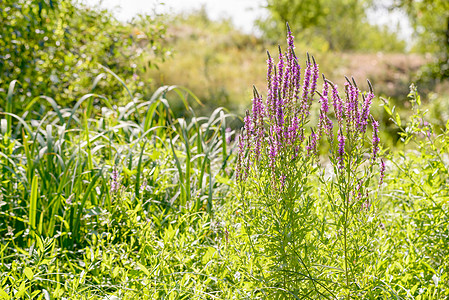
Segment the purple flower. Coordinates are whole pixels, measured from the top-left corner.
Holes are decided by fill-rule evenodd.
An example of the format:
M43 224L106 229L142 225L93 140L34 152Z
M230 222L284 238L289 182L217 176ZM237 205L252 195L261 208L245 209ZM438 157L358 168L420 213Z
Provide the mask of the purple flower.
M254 94L252 112L253 116L252 117L252 132L254 139L255 137L254 152L257 160L259 159L260 153L261 144L264 136L264 107L262 99L254 87ZM245 125L246 127L246 122Z
M385 164L383 160L384 159L381 159L380 174L379 186L380 185L382 185L385 174Z
M323 111L325 115L328 113L329 106L328 105L328 84L326 80L323 85L323 88L322 93L320 99L321 106L321 110Z
M329 86L329 84L324 75L323 73L323 80L324 80L322 92L322 96L327 98L328 94Z
M372 146L373 147L372 160L374 162L376 160L379 149L379 141L380 143L379 135L379 131L378 126L379 128L379 123L373 119L372 122L373 129Z
M283 103L285 107L287 110L291 108L291 95L290 97L291 91L290 93L291 87L291 80L290 75L291 77L291 72L289 64L287 64L285 68L285 71L283 81L282 94L282 98L284 99Z
M294 48L295 50L294 41L294 37L288 24L287 22L287 42L288 46L287 51L287 57L288 61L292 62L295 57L294 56Z
M365 211L369 211L371 206L371 204L368 199L369 198L367 198L363 205L363 208L367 210Z
M267 87L270 91L272 82L271 81L272 79L273 63L272 57L270 55L268 51L267 52L268 57L267 62Z
M290 145L291 145L295 144L298 134L299 125L299 121L297 116L294 116L291 120L291 122L288 128L287 140L289 144Z
M329 117L326 116L326 121L325 132L328 134L331 145L333 142L333 124Z
M332 94L333 105L336 118L340 126L342 125L343 115L343 104L341 99L339 95L338 94L338 90L337 85L333 85Z
M267 92L268 90L267 99L267 105L270 111L272 109L273 103L273 96L274 98L273 91L272 83L273 77L272 73L273 71L273 61L268 51L267 52L268 57L267 62Z
M315 61L313 57L312 56L313 60L312 77L311 85L310 90L310 94L309 99L312 100L316 90L317 80L319 76L319 68Z
M312 129L312 132L310 136L309 137L309 141L306 147L307 152L307 156L308 156L312 155L310 154L317 155L317 143L318 137Z
M117 192L120 188L120 183L119 174L117 169L115 165L112 172L111 181L111 187L110 192L113 194Z
M309 88L310 84L310 80L312 73L312 67L310 62L308 62L305 71L303 85L303 90L302 99L303 105L302 110L303 108L303 113L308 114L308 108L309 110L308 104Z
M282 174L280 177L280 186L281 190L284 189L285 185L286 175Z
M361 180L360 179L357 185L355 193L356 193L356 201L360 201L362 198L362 189L363 181Z
M280 46L279 47L279 60L277 65L278 77L278 82L281 87L282 85L282 81L284 69L284 55L282 54Z
M318 123L319 136L321 137L323 134L323 133L328 135L329 137L329 139L332 143L333 137L332 128L333 130L333 124L329 117L325 114L323 110L321 110L320 113L320 117Z
M359 126L360 121L358 103L358 94L359 92L357 87L350 83L348 78L346 84L345 82L345 87L347 99L346 103L345 112L347 127L348 131L353 132L357 130Z
M291 80L292 80L293 88L293 94L295 99L295 103L293 104L297 105L299 102L299 97L301 86L300 82L301 78L300 73L300 66L298 63L296 58L295 58L292 64L292 72L291 70L292 75Z
M357 86L351 85L350 90L350 97L352 105L352 124L357 127L355 128L356 130L360 128L360 120L359 103L358 99L360 90L356 87Z
M248 136L252 136L251 135L253 131L253 119L248 110L247 110L245 114L244 121L244 128L246 131Z
M251 141L253 134L253 129L254 131L253 124L254 126L253 119L249 113L249 111L246 111L246 115L244 119L244 127L246 135L246 139L245 140L248 151L251 147Z
M343 169L344 168L344 164L345 146L345 135L344 137L341 127L338 134L339 149L338 147L338 157L339 169Z
M370 108L373 97L374 99L374 95L372 92L368 92L365 97L362 94L363 102L362 107L362 111L360 117L360 122L359 120L360 125L360 129L362 133L366 132L367 124L368 124L368 120L370 113Z

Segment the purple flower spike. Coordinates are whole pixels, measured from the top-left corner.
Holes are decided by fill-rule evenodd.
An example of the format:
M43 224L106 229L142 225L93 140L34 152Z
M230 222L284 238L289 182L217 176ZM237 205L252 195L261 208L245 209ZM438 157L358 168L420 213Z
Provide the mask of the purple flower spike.
M379 128L379 123L373 119L372 121L373 131L372 145L373 147L372 160L374 164L375 159L376 160L379 149L379 141L380 143L379 135L379 131L378 126Z
M288 55L287 59L292 62L294 58L294 48L295 50L294 41L294 37L292 34L290 27L287 22L287 39L288 47L287 51Z
M310 62L308 62L306 68L304 76L303 87L303 92L302 96L304 105L305 105L306 110L308 110L308 108L307 106L309 93L310 81L312 74L312 66Z
M332 94L333 105L335 113L336 118L340 126L342 125L343 115L343 104L341 99L338 93L337 85L333 85Z
M291 96L290 98L291 91L290 93L291 87L291 72L289 64L287 64L285 68L284 76L283 80L282 93L282 98L284 99L284 103L285 107L287 110L290 109L291 105Z
M340 168L340 170L344 168L344 164L345 146L345 135L344 137L341 127L338 134L339 149L338 147L339 170Z
M371 92L369 92L365 95L367 96L362 96L363 100L364 100L362 106L362 110L360 118L360 128L363 133L367 131L366 130L368 124L368 120L370 113L370 108L373 97L374 99L374 94Z
M352 122L356 128L355 127L356 130L360 128L360 120L359 103L358 99L360 90L355 85L351 85L350 90L351 99L352 105Z
M280 87L282 87L282 83L284 70L284 55L282 54L280 46L279 47L279 61L277 65L278 77L278 83Z
M385 164L383 160L384 159L381 159L380 174L379 186L380 185L382 185L385 174Z
M321 109L324 113L326 115L327 115L329 107L328 104L328 85L327 81L325 81L323 87L322 93L320 97Z
M273 68L273 61L271 56L269 52L267 50L267 57L268 55L267 64L267 92L268 90L267 99L267 105L270 109L271 108L273 104L272 105L273 99L272 82L273 74L272 76Z
M353 133L358 129L359 125L359 119L358 96L358 89L355 85L355 80L353 85L350 80L346 77L347 82L345 84L346 100L345 104L344 113L346 119L346 123L348 132Z
M298 117L296 116L294 116L291 121L291 123L289 127L288 128L288 141L289 145L291 145L295 144L296 141L298 136L299 122Z
M300 81L301 81L300 70L301 69L299 64L296 58L295 58L292 64L292 72L291 70L292 75L293 93L295 101L294 105L295 104L296 106L299 102L299 98L301 86Z
M114 194L120 189L120 184L119 173L115 165L112 172L111 181L111 186L110 191L113 195Z
M277 146L277 142L270 139L269 152L268 151L269 160L269 164L273 171L274 171L275 167L275 163L278 152Z
M255 156L258 161L260 155L261 149L261 145L263 140L264 134L264 107L263 103L262 98L257 91L254 86L254 94L252 112L253 116L252 120L252 124L253 136L255 140L254 151ZM246 127L246 122L245 125Z
M312 132L309 138L309 141L306 147L307 152L307 156L309 156L312 154L316 156L317 154L317 143L318 137L312 129Z
M312 73L312 77L310 91L309 99L312 100L316 90L317 81L319 76L319 70L318 63L317 65L313 56L312 57L313 62Z
M269 52L267 50L267 57L268 55L267 64L267 87L269 91L271 88L271 83L273 68L273 61L271 56Z

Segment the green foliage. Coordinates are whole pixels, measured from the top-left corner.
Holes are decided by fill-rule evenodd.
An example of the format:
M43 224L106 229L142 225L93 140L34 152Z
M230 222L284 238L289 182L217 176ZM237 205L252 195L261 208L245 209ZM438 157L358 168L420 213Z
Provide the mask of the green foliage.
M423 70L422 79L440 79L449 77L449 2L445 0L433 0L415 1L395 0L392 5L393 8L399 8L405 11L408 15L414 29L417 40L414 47L416 51L425 52L429 52L433 54L437 62L430 64Z
M391 33L387 29L371 25L367 22L366 9L370 5L370 1L343 0L334 1L324 0L297 0L293 1L287 0L268 0L267 5L269 16L266 20L259 20L258 25L268 38L275 39L284 32L284 23L289 22L295 30L294 35L310 44L315 45L314 48L322 50L345 51L349 50L373 52L378 51L404 51L405 46L405 42L399 40L395 33Z
M409 96L413 110L409 121L387 104L383 106L403 139L397 151L388 154L386 179L379 187L376 172L370 167L371 147L366 137L340 124L340 133L346 137L345 155L339 155L338 139L330 138L327 157L309 154L312 137L301 149L300 156L290 159L288 150L279 158L274 174L280 180L284 174L284 189L274 189L269 161L263 160L240 185L234 184L236 163L234 152L235 131L228 129L233 118L224 108L216 108L208 117L196 116L191 104L202 102L190 90L176 86L163 86L150 93L145 85L126 77L136 75L141 82L147 82L148 68L163 58L165 44L161 42L165 29L158 20L141 18L130 25L119 24L104 12L80 9L69 2L41 1L9 1L0 8L2 19L2 78L0 127L0 299L279 299L303 297L307 299L444 299L449 297L448 169L449 129L443 111L428 113L421 105L421 99L414 86ZM217 25L206 18L192 17L190 21L202 30L190 33L205 47L185 48L208 52L206 28L222 32L220 46L226 45L229 54L249 54L245 47L262 45L259 40L234 32L227 21ZM182 106L186 118L177 118L173 110ZM218 46L209 57L229 62L217 56ZM304 119L301 127L308 133L310 124ZM110 69L120 69L124 77L119 76ZM441 99L434 107L446 107ZM239 71L231 76L240 82ZM350 82L345 91L357 87ZM342 160L346 168L335 168ZM146 52L151 45L155 52ZM215 81L225 80L217 75ZM268 151L269 143L261 150Z
M167 86L161 88L147 101L135 99L123 107L113 108L106 97L94 94L88 94L80 98L72 108L60 107L52 98L44 97L34 99L49 102L53 108L38 114L26 114L23 118L8 112L2 113L0 194L1 254L1 291L13 298L28 297L73 297L85 299L96 296L111 295L118 291L123 300L138 297L198 297L216 291L221 284L215 276L222 266L208 266L218 258L213 222L215 213L230 185L225 179L233 173L228 168L229 156L233 148L227 148L225 136L234 133L225 131L229 115L219 107L209 118L193 116L189 122L175 118L166 99L166 94L177 93L188 109L188 103L182 94L188 90ZM186 261L184 247L191 249L189 257L204 257L200 260ZM97 292L91 289L101 283L101 287ZM14 81L9 88L12 96Z
M414 113L405 125L398 115L393 115L388 103L384 106L400 130L400 135L405 147L413 143L416 150L412 151L407 149L391 154L387 180L388 184L383 193L384 215L384 261L390 262L383 264L382 268L389 279L390 290L404 299L443 299L449 297L448 282L448 263L449 259L448 230L448 183L449 178L447 156L449 152L449 127L439 128L427 121L427 111L422 110L420 97L415 86L412 84L409 98Z
M143 93L143 85L138 84L138 74L164 60L165 52L160 43L164 36L165 28L160 22L148 17L142 17L135 20L134 24L124 25L114 19L108 11L87 8L69 1L18 1L6 0L0 9L0 17L2 25L0 32L0 46L2 50L0 64L0 95L5 96L10 81L18 80L18 89L23 96L15 101L16 113L21 114L20 108L26 106L30 99L42 95L51 97L62 106L69 104L74 99L93 90L120 98L124 91L109 74L102 69L99 64L105 65L113 70L119 70L126 79L128 85L137 92ZM4 108L4 100L0 100L0 104ZM105 76L107 80L99 80Z

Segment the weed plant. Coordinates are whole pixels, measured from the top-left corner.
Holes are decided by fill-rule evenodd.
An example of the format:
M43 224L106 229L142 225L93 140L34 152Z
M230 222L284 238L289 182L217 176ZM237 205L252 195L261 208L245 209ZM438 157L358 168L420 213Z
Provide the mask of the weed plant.
M299 298L303 297L328 299L362 297L371 291L372 283L367 272L372 264L372 242L375 238L376 228L373 204L376 198L369 183L374 179L378 161L379 144L378 123L370 116L370 107L374 95L372 91L361 93L353 79L345 84L345 98L339 95L338 88L323 76L324 82L322 93L317 92L317 82L320 76L317 62L308 57L302 83L299 63L294 50L293 37L288 27L287 46L285 53L279 48L279 60L276 64L268 53L268 93L266 104L255 89L251 115L247 111L244 134L239 139L238 173L237 177L244 213L245 230L248 236L249 250L255 261L254 277L262 283L261 290L270 299ZM315 96L319 94L320 116L317 126L308 126L312 106ZM330 146L327 171L318 154L319 142L328 139ZM329 107L330 99L334 110L335 124L330 120ZM371 141L367 136L368 122L372 123L373 131Z

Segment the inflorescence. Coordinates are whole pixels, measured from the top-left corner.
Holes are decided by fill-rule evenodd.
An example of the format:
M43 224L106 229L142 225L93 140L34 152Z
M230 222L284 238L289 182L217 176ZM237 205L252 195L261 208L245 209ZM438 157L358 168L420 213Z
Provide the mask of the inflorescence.
M284 53L280 47L277 65L268 51L267 68L267 98L265 103L255 87L252 103L252 112L247 111L244 120L244 129L239 138L239 150L237 170L237 177L240 182L247 178L251 166L257 167L262 161L266 161L272 172L273 183L282 182L286 175L276 171L283 168L287 159L292 161L299 155L318 158L318 149L320 141L323 137L327 137L331 147L331 162L341 171L348 167L355 149L361 150L364 144L368 125L371 121L373 131L370 160L371 165L377 162L379 150L379 123L373 119L370 113L370 109L374 95L372 87L368 80L369 91L361 93L354 79L347 78L344 87L345 98L340 97L337 85L328 80L322 74L323 82L322 92L317 92L317 82L319 78L319 68L314 58L307 55L303 79L301 84L301 68L294 50L294 39L287 23L287 49ZM309 120L312 104L317 94L320 107L318 124L315 129L305 127ZM333 117L329 109L329 105L333 105ZM385 168L382 161L382 179ZM334 142L334 131L338 136Z

